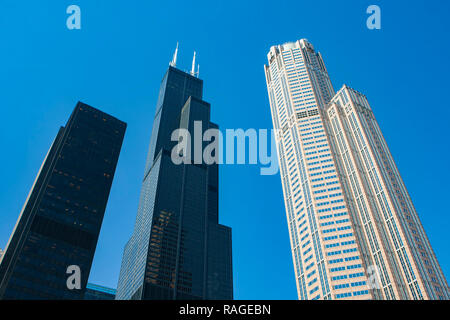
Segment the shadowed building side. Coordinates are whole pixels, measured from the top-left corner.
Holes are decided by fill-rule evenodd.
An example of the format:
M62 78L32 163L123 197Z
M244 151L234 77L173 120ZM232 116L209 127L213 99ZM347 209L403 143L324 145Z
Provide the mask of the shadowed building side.
M84 300L115 300L116 290L102 286L90 283L88 283L86 287L86 290L84 296Z
M76 106L65 127L61 127L44 161L20 215L4 253L0 266L0 299L82 299L88 279L107 202L126 128L125 123L107 114L80 102ZM79 267L81 272L81 288L72 290L67 287L67 268L73 265Z

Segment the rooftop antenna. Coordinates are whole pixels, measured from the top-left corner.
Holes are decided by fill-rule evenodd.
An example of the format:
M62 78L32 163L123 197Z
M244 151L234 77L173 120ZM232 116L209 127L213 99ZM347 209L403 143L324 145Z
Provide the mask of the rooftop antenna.
M193 61L192 62L191 75L194 76L195 76L195 66L196 52L194 51Z
M175 67L176 67L177 60L178 50L178 41L177 44L174 54L172 61L170 62L170 66Z
M197 77L199 77L199 70L200 68L198 63L197 70Z

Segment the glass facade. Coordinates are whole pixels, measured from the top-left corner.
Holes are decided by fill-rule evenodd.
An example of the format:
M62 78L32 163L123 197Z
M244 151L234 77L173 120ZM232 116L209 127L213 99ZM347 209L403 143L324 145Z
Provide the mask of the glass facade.
M203 132L210 128L218 128L210 120L210 105L202 100L203 81L173 67L169 68L163 79L157 104L137 216L133 234L125 247L119 279L116 299L153 299L157 300L180 299L233 299L231 241L231 229L218 223L218 165L196 164L173 164L171 157L172 148L179 142L171 140L172 133L179 128L187 129L193 138L194 121L201 122Z
M0 299L83 299L84 294L107 202L126 128L125 123L79 101L65 127L61 127L43 163L9 241L0 265ZM66 274L68 267L73 265L78 266L81 272L81 290L67 288L67 280L70 274Z
M102 286L90 283L88 283L86 287L86 290L84 296L84 300L115 300L116 290Z

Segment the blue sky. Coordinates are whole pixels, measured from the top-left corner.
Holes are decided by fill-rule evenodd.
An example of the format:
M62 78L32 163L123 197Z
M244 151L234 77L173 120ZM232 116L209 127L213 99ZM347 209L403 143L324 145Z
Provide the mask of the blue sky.
M0 146L3 155L0 161L0 247L4 248L42 161L60 125L64 125L78 99L128 122L128 126L90 277L91 282L116 288L123 248L133 229L159 85L173 53L176 42L180 41L179 68L189 69L194 49L200 64L200 76L204 81L204 99L212 104L212 120L223 128L272 128L263 69L270 46L302 38L308 38L322 54L336 90L344 83L367 95L445 274L450 276L450 252L448 247L449 211L446 201L450 192L449 143L450 106L447 98L450 81L450 53L448 16L450 7L449 1L298 1L174 1L48 0L32 1L2 0L0 4L0 104L2 115L0 130ZM233 247L235 294L236 299L297 299L280 179L279 176L259 176L259 166L224 166L220 170L220 221L233 228ZM382 30L366 29L366 8L372 4L380 5L382 12ZM82 30L66 29L66 8L73 3L81 7Z

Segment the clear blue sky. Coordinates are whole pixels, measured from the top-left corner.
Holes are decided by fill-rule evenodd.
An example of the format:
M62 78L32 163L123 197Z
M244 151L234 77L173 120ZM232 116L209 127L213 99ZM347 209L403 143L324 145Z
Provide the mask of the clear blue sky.
M179 68L190 69L193 50L197 51L201 77L204 81L204 99L212 104L212 120L223 128L272 128L263 69L270 46L307 37L322 53L336 90L344 83L367 95L445 274L450 276L450 257L448 231L450 227L448 200L450 192L449 147L450 106L448 101L450 65L449 25L450 1L318 1L179 1L43 0L37 1L1 0L0 7L0 103L1 108L0 145L2 152L0 163L0 247L4 248L42 161L60 125L64 125L78 99L128 122L128 126L90 277L91 282L116 288L123 248L133 229L159 85L173 53L176 42L180 41ZM220 221L233 228L233 246L235 297L239 299L297 299L280 179L279 176L259 176L259 166L222 166L220 172ZM366 7L376 3L382 8L382 31L371 31L366 28ZM72 4L80 5L82 13L82 29L70 31L66 27L66 8Z

